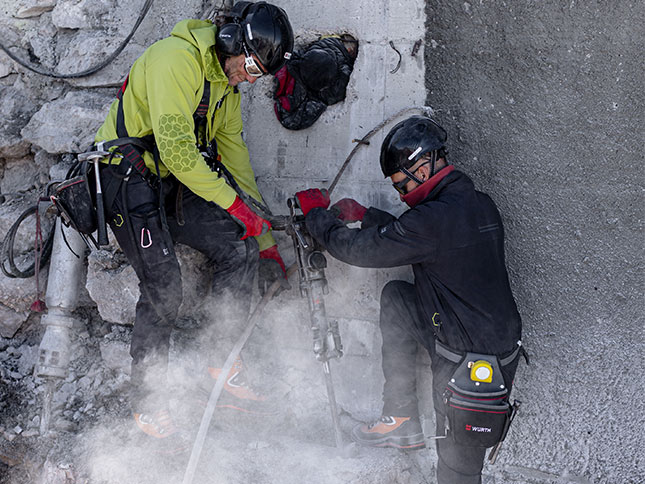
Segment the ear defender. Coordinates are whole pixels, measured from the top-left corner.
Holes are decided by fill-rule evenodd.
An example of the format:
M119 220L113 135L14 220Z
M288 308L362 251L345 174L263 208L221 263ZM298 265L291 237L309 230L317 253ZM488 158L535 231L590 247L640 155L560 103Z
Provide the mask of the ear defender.
M217 33L216 44L216 49L219 54L225 56L236 56L241 54L243 49L243 35L242 26L238 23L228 23L220 27Z

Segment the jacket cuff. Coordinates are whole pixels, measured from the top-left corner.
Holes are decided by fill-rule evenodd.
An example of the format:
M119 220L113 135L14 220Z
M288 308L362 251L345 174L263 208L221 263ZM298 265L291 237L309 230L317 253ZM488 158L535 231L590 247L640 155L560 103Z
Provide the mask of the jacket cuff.
M236 199L237 195L234 190L230 189L232 190L222 193L218 200L213 200L214 204L215 203L226 210L228 210L232 206Z
M259 251L262 251L276 244L276 242L272 234L271 229L265 234L255 237L258 243Z

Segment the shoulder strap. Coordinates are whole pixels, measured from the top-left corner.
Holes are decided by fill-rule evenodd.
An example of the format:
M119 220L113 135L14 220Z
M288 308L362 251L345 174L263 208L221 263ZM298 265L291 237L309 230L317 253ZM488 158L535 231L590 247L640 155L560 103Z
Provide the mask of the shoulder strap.
M129 79L129 74L122 85L117 94L118 103L117 112L116 128L117 134L120 138L124 138L128 137L127 129L126 129L125 125L123 109L123 102L122 98L125 91L127 87Z
M207 142L206 138L207 124L207 114L209 109L211 85L209 81L205 78L204 83L204 88L202 97L196 111L193 115L195 130L195 137L198 149L203 153L206 149Z

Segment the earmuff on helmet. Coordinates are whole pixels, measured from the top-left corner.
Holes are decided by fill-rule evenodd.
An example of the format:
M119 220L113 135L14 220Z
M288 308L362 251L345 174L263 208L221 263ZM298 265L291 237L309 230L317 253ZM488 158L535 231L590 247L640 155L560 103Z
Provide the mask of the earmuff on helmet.
M243 39L242 26L238 23L228 23L219 28L216 40L216 49L219 54L226 57L233 57L241 54L243 50Z
M240 55L243 51L244 36L242 23L245 15L252 2L246 1L236 2L229 15L231 21L219 27L216 39L216 49L219 54L226 57Z

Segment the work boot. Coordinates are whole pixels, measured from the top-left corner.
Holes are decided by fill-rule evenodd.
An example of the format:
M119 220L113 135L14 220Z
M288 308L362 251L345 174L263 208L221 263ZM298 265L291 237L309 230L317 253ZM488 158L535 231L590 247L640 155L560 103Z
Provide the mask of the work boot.
M146 445L150 445L155 452L164 455L177 455L185 453L189 450L189 444L186 438L175 425L167 410L161 410L151 414L134 413L134 418L138 428L146 435Z
M216 406L218 408L226 408L254 415L269 416L278 414L278 409L267 400L266 396L262 395L251 387L246 377L246 372L242 360L238 357L235 361L227 377L222 393L221 393ZM209 367L208 372L211 378L209 379L210 388L204 389L205 397L204 406L206 404L216 380L222 372L221 368L215 368Z
M421 449L425 447L425 443L422 428L418 418L404 417L383 416L374 422L367 424L359 424L352 429L352 439L357 443L364 446L385 447L393 447L401 449Z

